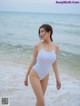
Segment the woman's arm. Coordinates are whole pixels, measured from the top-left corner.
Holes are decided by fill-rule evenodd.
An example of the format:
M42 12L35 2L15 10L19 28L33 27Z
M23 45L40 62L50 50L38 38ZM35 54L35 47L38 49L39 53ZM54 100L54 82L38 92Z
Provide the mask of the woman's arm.
M37 52L38 54L37 47L37 43L34 47L33 54L33 59L29 67L27 72L26 76L27 78L29 74L31 69L36 62Z
M57 45L56 50L56 60L52 65L55 75L56 79L57 87L57 89L60 89L61 85L59 74L57 63L59 50L59 47Z

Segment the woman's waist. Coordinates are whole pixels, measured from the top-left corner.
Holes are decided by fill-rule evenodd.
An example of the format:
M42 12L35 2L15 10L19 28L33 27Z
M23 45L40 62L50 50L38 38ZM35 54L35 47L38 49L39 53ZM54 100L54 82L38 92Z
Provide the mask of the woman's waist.
M48 65L36 63L33 67L34 68L42 69L46 70L47 68L47 71L50 67L50 65Z

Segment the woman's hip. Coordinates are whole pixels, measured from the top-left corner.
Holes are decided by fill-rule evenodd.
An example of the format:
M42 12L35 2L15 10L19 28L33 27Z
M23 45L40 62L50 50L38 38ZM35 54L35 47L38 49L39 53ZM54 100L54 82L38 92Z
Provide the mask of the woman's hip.
M30 79L32 77L40 78L39 77L36 71L32 68L30 71L29 75Z

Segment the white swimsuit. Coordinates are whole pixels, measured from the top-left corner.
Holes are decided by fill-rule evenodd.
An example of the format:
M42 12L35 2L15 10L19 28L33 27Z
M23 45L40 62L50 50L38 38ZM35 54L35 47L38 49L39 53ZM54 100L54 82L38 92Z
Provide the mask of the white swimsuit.
M36 64L33 66L34 72L35 70L38 75L40 80L41 80L46 77L49 73L50 72L49 69L51 65L55 62L56 58L56 54L55 50L50 51L46 51L43 47L39 52L36 58L37 58L37 60Z

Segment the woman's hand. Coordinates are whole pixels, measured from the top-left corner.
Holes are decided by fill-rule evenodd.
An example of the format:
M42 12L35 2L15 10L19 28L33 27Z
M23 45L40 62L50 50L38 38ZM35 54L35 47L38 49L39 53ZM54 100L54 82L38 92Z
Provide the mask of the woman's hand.
M28 76L27 76L24 81L25 86L28 86Z
M56 80L56 87L58 91L61 87L61 83L60 80Z

